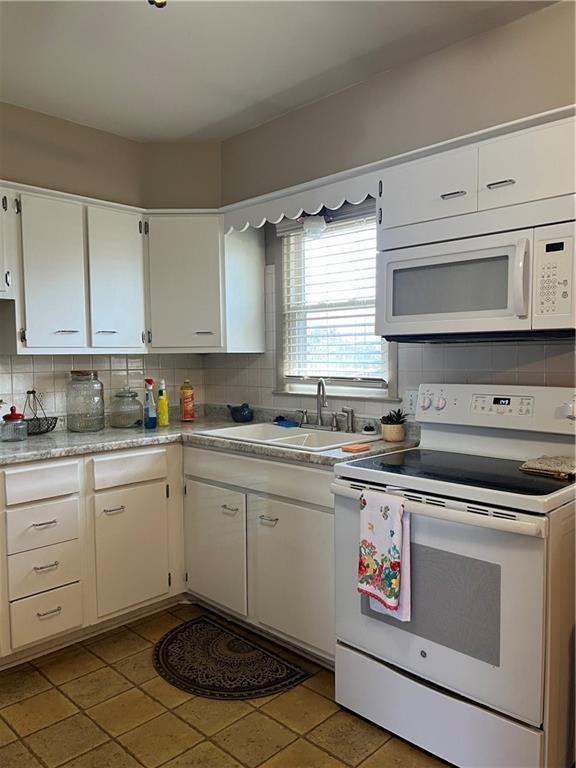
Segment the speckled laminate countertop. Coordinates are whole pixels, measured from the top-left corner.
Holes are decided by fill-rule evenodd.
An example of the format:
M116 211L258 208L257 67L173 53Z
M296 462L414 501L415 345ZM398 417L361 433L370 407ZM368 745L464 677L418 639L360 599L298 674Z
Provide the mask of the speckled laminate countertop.
M97 433L73 433L65 431L57 431L41 436L30 437L24 442L0 442L0 466L72 456L76 456L173 443L181 443L199 448L250 455L256 457L288 462L330 467L339 462L399 450L416 445L417 441L411 440L401 443L386 443L380 440L370 444L370 450L359 454L344 453L339 449L316 452L309 452L283 448L269 444L258 444L198 434L204 430L234 425L229 421L204 417L198 419L192 424L175 424L169 427L149 431L142 429L117 429L109 428Z

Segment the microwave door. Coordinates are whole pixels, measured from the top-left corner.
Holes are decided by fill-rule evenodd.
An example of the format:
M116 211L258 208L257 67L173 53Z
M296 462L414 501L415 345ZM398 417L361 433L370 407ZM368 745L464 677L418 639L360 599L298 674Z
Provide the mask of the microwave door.
M379 254L377 277L377 332L385 336L481 333L530 330L531 291L530 286L530 265L533 237L532 229L518 232L417 247Z

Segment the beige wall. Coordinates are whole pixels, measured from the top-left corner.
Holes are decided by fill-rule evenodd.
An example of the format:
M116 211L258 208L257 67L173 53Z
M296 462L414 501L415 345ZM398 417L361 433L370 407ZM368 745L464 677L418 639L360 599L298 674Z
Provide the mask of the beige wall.
M148 208L185 207L199 207L204 208L219 207L221 202L221 142L196 142L194 143L150 143L142 145L144 149L143 182L143 204Z
M223 204L251 197L525 116L575 102L574 45L574 2L563 2L385 73L223 142Z
M173 144L155 143L145 144L12 105L0 103L0 178L121 203L151 207L214 207L220 204L221 169L220 158L220 142L206 142Z
M6 104L0 104L0 178L38 186L127 204L140 205L142 198L143 145L114 135L32 111Z

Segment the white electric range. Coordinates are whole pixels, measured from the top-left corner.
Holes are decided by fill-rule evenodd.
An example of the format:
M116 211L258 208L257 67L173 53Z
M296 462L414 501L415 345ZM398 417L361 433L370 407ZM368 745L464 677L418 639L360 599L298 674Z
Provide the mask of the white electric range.
M523 473L518 467L524 460L542 455L574 455L575 393L569 388L478 385L421 385L416 417L421 426L420 447L336 465L334 483L336 527L336 695L339 703L450 762L468 768L558 768L572 765L572 640L574 629L574 482ZM406 511L411 513L411 569L412 619L404 623L371 610L369 602L356 592L359 533L360 495L366 487L403 496Z

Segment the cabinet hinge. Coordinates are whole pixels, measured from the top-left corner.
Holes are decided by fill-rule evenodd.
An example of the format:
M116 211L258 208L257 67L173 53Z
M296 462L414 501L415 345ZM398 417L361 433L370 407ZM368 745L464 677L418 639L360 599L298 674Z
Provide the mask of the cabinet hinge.
M186 572L185 575L185 582L188 583L188 572Z
M170 489L169 484L166 484L166 498L170 498Z
M147 331L147 335L148 343L152 343L152 333L151 331Z
M14 203L15 213L20 214L22 210L22 206L21 201L19 198L15 198Z
M148 235L149 233L149 224L148 222L144 222L144 234Z
M187 494L187 486L185 482L183 492L186 497Z
M170 587L172 584L172 577L170 571L168 574L168 586Z
M5 195L3 196L2 197L2 209L6 212L8 209L8 199L6 195Z
M138 224L139 233L142 234L143 232L143 222L141 221L139 221Z
M27 341L26 333L26 329L25 328L21 328L19 334L20 340L23 344L24 343Z

